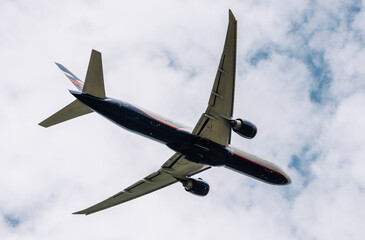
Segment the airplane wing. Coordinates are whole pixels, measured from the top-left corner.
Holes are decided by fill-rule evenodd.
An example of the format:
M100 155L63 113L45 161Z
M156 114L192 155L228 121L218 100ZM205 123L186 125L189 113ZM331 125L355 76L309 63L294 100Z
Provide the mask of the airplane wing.
M176 153L167 161L163 165L159 170L151 174L132 185L120 192L101 202L81 211L76 212L73 214L84 214L86 215L100 211L131 200L139 197L162 188L177 182L179 178L180 179L185 179L190 176L196 174L211 167L208 166L191 162L185 159L183 155Z
M229 11L229 22L223 51L217 71L216 76L206 111L202 115L192 133L195 134L223 145L227 145L230 143L231 133L231 127L227 119L231 119L233 112L235 81L236 55L236 36L237 22L231 11Z

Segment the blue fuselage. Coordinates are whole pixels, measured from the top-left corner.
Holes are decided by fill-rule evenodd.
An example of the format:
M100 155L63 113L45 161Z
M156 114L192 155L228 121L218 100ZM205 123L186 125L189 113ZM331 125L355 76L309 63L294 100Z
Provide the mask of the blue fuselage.
M212 166L226 166L241 173L245 174L271 184L288 184L289 180L281 173L263 166L252 161L231 151L229 147L221 145L193 134L184 126L165 119L157 115L122 101L110 98L103 99L79 92L72 91L71 93L78 99L94 111L100 114L120 126L128 130L160 142L166 145L173 150L181 154L185 155L186 159L195 162Z

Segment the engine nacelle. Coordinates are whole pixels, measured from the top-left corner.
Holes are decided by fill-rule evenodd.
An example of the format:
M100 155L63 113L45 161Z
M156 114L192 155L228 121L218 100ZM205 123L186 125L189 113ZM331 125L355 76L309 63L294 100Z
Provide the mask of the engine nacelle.
M245 138L250 139L254 138L257 132L257 129L255 125L250 122L241 119L237 119L235 120L231 120L229 121L232 127L233 131L237 133L239 135Z
M189 178L189 179L182 181L182 183L185 188L185 190L195 195L200 196L206 196L208 193L210 188L207 182L203 181L201 178L197 179Z

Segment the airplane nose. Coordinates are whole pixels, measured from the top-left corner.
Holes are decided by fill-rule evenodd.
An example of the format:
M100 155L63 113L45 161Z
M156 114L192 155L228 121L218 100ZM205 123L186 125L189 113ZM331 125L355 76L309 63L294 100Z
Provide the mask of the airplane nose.
M288 185L292 183L292 180L291 179L288 175L284 173L285 174L283 174L287 181L287 182L282 185Z

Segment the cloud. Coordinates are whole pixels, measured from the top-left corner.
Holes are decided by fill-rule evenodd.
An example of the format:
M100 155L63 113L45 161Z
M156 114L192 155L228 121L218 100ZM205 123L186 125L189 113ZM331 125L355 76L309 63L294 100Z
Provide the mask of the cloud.
M189 238L274 239L358 239L365 234L361 225L364 221L365 179L363 174L365 102L364 79L364 7L361 1L234 1L219 2L215 1L138 1L131 3L92 1L65 1L53 4L39 0L31 3L19 1L3 1L0 10L0 38L2 77L0 84L0 99L2 103L0 114L0 191L0 239L7 239L121 239L139 239L149 237L184 239ZM177 184L139 199L87 217L70 215L74 212L106 198L154 171L174 153L160 144L121 129L95 114L90 114L48 129L41 128L36 124L74 99L66 90L73 87L52 62L61 62L81 79L85 76L91 48L103 52L104 73L107 95L130 102L192 127L205 109L223 45L227 22L228 7L232 9L238 21L238 40L235 115L251 121L258 126L258 135L250 142L233 134L233 145L276 163L289 173L293 181L292 185L281 188L261 183L223 168L214 168L199 175L211 184L211 193L205 198L199 198L187 193Z

